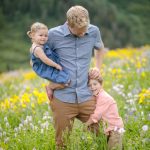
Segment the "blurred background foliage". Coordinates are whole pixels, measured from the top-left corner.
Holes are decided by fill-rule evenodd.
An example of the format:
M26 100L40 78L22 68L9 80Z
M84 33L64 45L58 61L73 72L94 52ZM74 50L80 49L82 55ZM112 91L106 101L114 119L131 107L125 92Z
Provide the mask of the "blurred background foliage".
M150 44L150 32L149 28L150 22L150 0L101 0L18 0L0 0L0 48L1 52L0 59L0 72L7 71L20 68L25 68L29 67L29 50L31 43L26 34L26 32L30 29L30 25L34 22L38 21L47 24L49 28L65 23L65 19L66 11L73 5L81 5L87 8L90 15L91 23L96 25L100 27L102 38L106 47L111 48L126 47L131 46L138 47L146 44Z

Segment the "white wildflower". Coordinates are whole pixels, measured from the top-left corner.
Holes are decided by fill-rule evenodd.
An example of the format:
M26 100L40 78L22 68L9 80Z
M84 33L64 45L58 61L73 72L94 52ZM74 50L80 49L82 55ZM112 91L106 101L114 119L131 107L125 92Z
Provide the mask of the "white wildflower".
M32 116L27 116L26 119L27 121L31 122L32 120Z
M38 127L36 126L34 126L34 130L37 131L38 129Z
M41 124L41 128L46 129L48 129L49 123L47 120L45 123Z
M41 119L46 120L48 119L48 116L42 116L44 117Z
M41 133L43 134L44 133L44 129L41 129Z
M42 115L45 116L49 116L49 112L47 111Z
M82 135L81 138L83 140L85 140L86 139L84 135Z
M15 132L18 132L19 130L16 126L14 129Z
M141 112L141 116L144 116L144 112L142 110Z
M8 143L9 142L9 138L8 137L4 139L4 143Z
M30 126L32 130L34 130L34 126L31 122L30 125Z
M4 136L6 136L6 132L4 130L3 135Z
M144 125L143 127L142 125L142 130L145 131L149 130L148 129L148 125Z
M7 121L6 123L6 127L9 128L10 128L10 125Z
M28 125L28 120L27 119L23 121L23 123L24 125Z
M23 124L19 124L19 129L20 131L23 127Z
M4 122L8 122L8 121L7 117L4 117Z
M38 121L38 124L41 124L41 121Z
M14 137L17 137L17 133L16 134L15 132Z
M128 93L127 95L128 97L132 97L132 93Z

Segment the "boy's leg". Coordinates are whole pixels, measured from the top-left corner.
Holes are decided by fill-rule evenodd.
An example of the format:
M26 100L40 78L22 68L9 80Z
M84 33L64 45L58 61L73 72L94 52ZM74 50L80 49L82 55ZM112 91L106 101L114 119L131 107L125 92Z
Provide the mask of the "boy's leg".
M66 132L69 134L70 130L71 131L75 116L76 116L78 112L77 105L78 104L74 104L66 103L62 102L55 98L55 99L52 100L50 105L53 113L54 125L54 127L56 131L55 139L56 137L56 143L57 147L62 147L64 146L64 142L63 133L67 133ZM64 134L66 135L68 134Z
M95 98L93 97L92 96L91 100L89 100L80 104L78 104L79 112L79 116L78 114L77 118L84 123L88 120L91 114L93 114L94 110L95 110L96 102ZM97 135L99 134L99 124L97 123L93 123L95 124L91 124L88 128L88 129Z
M122 136L124 136L117 131L110 131L110 134L108 138L108 150L122 150Z

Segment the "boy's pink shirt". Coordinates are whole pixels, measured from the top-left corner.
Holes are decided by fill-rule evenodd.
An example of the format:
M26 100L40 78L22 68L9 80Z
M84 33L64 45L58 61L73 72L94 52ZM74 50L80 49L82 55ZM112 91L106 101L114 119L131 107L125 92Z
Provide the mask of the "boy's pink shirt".
M105 133L108 134L108 132L115 129L116 128L122 128L124 127L122 119L119 115L117 105L115 101L107 92L102 89L101 89L98 95L99 96L96 96L97 103L96 104L96 108L94 112L95 113L90 116L90 117L94 122L95 123L99 121L101 118L104 122L108 123L108 126L106 130L105 128Z

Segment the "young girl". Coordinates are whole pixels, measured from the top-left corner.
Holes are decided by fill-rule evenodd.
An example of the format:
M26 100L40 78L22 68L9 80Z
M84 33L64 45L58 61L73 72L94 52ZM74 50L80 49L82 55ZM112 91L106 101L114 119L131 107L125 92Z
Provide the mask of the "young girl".
M31 27L31 30L27 32L27 35L31 38L32 44L31 48L30 49L31 57L30 64L31 64L34 71L41 77L50 81L55 82L48 85L50 86L46 86L46 89L48 97L51 101L52 97L52 94L54 89L59 89L64 88L64 87L69 85L70 81L69 75L65 69L61 67L60 61L58 56L55 52L50 49L46 43L48 39L48 27L42 23L36 22L37 23L33 23Z
M94 123L97 123L100 119L104 120L102 121L107 124L107 128L105 129L105 133L108 137L108 149L110 150L114 148L116 148L120 150L122 149L122 134L124 131L123 126L124 128L123 122L121 118L118 113L118 110L117 105L115 101L107 92L103 90L102 85L103 80L102 77L97 77L99 78L91 79L89 81L89 86L94 96L96 96L96 108L94 112L86 123L87 127L88 126Z

